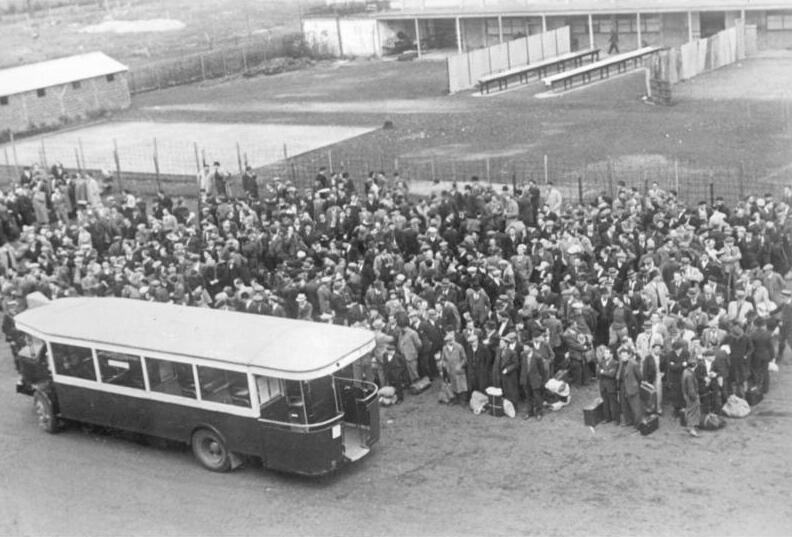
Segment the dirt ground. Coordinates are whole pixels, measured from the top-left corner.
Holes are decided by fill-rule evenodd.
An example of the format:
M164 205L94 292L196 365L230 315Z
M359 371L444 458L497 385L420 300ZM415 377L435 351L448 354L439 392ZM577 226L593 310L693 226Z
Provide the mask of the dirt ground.
M787 365L771 378L771 392L746 420L729 420L726 429L691 439L671 418L663 417L658 431L645 438L630 428L601 425L592 431L582 423L582 406L595 397L593 386L572 392L572 404L540 421L476 416L464 409L437 404L436 387L395 407L382 409L382 439L366 460L323 479L307 479L275 473L251 465L228 474L214 474L199 467L187 449L147 445L122 435L93 432L74 427L52 437L36 429L30 397L13 394L14 377L8 351L4 346L0 366L0 439L0 535L396 535L401 536L512 535L672 535L676 536L789 535L792 530L791 471L784 461L792 438L792 379Z
M430 161L436 161L442 179L459 179L485 175L485 159L491 160L491 176L509 181L513 173L543 178L543 156L547 154L552 178L592 177L592 168L603 176L609 160L617 166L617 178L638 182L669 179L677 160L681 183L701 183L701 188L682 193L695 198L705 195L705 182L727 180L737 196L736 175L741 172L745 181L776 189L789 178L784 170L792 161L792 104L779 92L792 84L792 52L754 58L676 86L673 107L651 106L641 100L645 85L644 72L636 72L554 98L534 98L543 88L537 83L485 98L466 93L446 96L445 63L436 61L402 62L359 61L324 63L305 71L185 87L137 96L128 117L162 121L219 121L382 126L385 120L392 120L396 129L376 131L332 146L337 162L356 163L355 172L362 175L383 163L387 172L398 157L402 175L427 177Z

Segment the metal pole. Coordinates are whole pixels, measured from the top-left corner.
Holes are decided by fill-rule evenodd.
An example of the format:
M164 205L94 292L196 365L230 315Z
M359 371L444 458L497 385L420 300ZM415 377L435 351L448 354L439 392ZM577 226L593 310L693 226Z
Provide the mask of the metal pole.
M463 53L461 26L460 18L456 16L455 20L456 26L456 33L458 48L458 53L461 54Z
M578 175L578 190L579 204L582 205L583 203L583 186L582 177Z
M242 162L241 152L239 143L237 141L236 145L236 149L238 164L239 172L241 176L244 172L244 170Z
M78 150L75 146L74 150L74 154L76 163L77 170L81 173L82 171L82 167Z
M491 178L491 172L490 159L488 156L485 161L486 171L486 175L487 180L490 185L492 181Z
M714 182L711 181L709 185L710 195L710 205L714 205L715 198L714 189Z
M542 27L542 32L545 33L547 32L547 22L546 15L544 14L541 15Z
M420 36L420 27L418 18L417 17L414 21L415 30L416 36L417 53L419 60L422 56Z
M328 150L327 154L328 164L328 168L332 174L333 170L333 165L332 150Z
M287 145L285 142L283 145L283 154L284 160L288 160L288 156Z
M637 30L637 47L635 48L639 49L642 48L642 39L641 20L641 16L640 12L636 12Z
M594 35L593 24L593 18L592 14L588 14L588 23L589 41L590 49L594 49L595 47Z
M201 67L202 79L204 82L206 79L206 75L205 58L203 54L201 54L200 57L200 63Z
M499 39L499 43L503 43L504 42L503 33L503 24L502 17L500 14L498 17L498 23Z
M677 195L679 195L679 165L678 160L675 160L674 163L675 184L675 188L677 192Z

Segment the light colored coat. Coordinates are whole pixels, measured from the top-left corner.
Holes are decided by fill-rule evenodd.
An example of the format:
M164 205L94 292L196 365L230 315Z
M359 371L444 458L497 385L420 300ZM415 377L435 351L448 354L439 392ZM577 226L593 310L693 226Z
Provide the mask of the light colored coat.
M441 352L441 363L448 373L451 387L454 393L462 393L468 390L467 378L465 370L466 362L466 355L462 346L455 341L449 343L445 343Z

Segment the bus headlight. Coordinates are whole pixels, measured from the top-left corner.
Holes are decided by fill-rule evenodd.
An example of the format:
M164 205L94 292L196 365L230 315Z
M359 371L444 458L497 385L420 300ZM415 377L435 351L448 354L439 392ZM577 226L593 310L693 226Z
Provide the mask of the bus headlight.
M341 435L341 425L339 424L332 427L332 438L335 439L340 437Z

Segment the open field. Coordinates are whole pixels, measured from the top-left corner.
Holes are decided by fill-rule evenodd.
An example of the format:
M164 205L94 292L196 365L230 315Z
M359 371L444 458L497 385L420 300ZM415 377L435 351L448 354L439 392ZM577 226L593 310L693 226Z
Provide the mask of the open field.
M715 182L717 195L739 196L737 180L773 189L784 181L785 168L792 163L792 122L784 89L792 86L792 53L750 59L675 87L675 105L661 108L643 102L644 72L632 73L554 98L539 99L532 96L543 89L538 83L486 98L469 94L445 95L445 68L443 62L375 62L367 61L322 63L312 70L267 77L206 84L136 96L134 108L125 117L164 121L220 121L381 126L386 119L394 120L395 130L380 130L333 146L334 158L360 177L373 168L392 171L396 157L403 176L427 180L431 168L438 179L466 179L473 175L508 182L515 173L519 181L530 176L543 180L543 157L548 154L549 177L563 183L583 176L588 183L604 185L609 165L612 179L638 184L655 180L673 188L677 173L682 194L695 199L708 195L708 182ZM322 154L314 160L327 162Z
M100 50L126 64L132 66L191 53L204 52L223 46L242 44L246 39L260 40L286 33L299 31L299 17L298 2L290 0L110 0L80 5L72 5L34 12L32 17L21 14L4 16L0 21L0 67L15 65L96 50ZM85 33L87 28L105 21L140 21L141 25L151 27L150 21L157 19L175 20L185 24L184 29L169 31L145 31L129 33ZM17 6L23 2L10 0Z
M15 145L18 157L23 163L38 160L42 146L49 163L59 161L70 167L75 165L78 153L84 169L116 171L114 151L117 146L120 168L125 172L154 173L155 140L160 172L169 175L194 175L196 171L195 144L199 149L200 157L208 162L219 161L226 169L238 172L238 156L254 167L262 167L283 159L284 152L295 154L303 153L365 133L371 129L350 126L220 123L140 122L131 121L106 123L27 139Z

